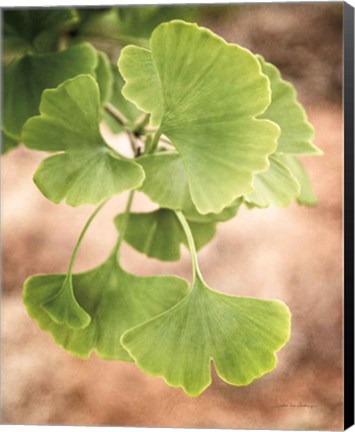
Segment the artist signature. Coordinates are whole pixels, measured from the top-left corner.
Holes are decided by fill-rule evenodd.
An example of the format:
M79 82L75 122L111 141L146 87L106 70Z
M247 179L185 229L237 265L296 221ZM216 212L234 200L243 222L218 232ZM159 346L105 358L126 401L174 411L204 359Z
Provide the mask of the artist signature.
M275 408L308 408L312 409L316 407L316 405L303 403L279 403L274 405Z

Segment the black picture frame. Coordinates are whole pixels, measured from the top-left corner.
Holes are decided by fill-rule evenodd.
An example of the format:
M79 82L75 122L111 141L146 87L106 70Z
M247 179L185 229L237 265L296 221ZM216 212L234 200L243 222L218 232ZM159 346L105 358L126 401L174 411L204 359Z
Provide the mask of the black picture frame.
M343 94L344 112L344 226L344 430L354 425L354 9L349 3L344 3L343 28L344 58L344 90Z

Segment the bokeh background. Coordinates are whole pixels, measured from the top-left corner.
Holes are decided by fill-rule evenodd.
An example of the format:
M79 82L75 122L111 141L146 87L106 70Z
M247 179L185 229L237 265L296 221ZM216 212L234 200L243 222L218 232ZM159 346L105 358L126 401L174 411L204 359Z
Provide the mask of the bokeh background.
M21 298L23 281L33 273L64 272L77 237L93 207L87 206L74 209L62 204L56 206L45 199L32 183L32 176L43 155L20 148L2 157L2 207L3 267L2 302L2 422L22 424L72 424L226 428L343 429L342 336L342 173L343 167L342 92L342 3L256 4L187 8L184 13L193 14L193 20L208 27L225 38L261 54L280 69L284 77L293 83L316 131L315 144L324 150L324 157L304 158L319 201L318 207L309 208L292 205L286 209L271 208L262 210L241 209L235 219L219 225L216 238L199 253L201 268L209 285L228 293L280 299L288 304L293 314L291 341L278 353L278 368L246 387L233 387L223 382L213 373L213 383L199 398L189 398L182 390L168 387L163 380L145 375L134 364L104 361L94 355L86 362L65 352L28 317ZM106 257L117 237L111 218L123 209L126 195L113 199L96 219L83 244L76 265L78 271L90 268ZM122 261L127 270L139 274L174 274L190 278L190 260L186 250L178 263L164 263L146 258L124 244ZM134 210L147 210L155 206L139 193L133 206ZM104 130L105 137L113 142L122 139Z

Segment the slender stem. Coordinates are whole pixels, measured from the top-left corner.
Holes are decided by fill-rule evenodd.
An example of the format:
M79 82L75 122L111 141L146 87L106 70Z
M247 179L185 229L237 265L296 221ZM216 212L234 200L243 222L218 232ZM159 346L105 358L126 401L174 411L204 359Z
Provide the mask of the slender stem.
M125 127L127 123L127 120L122 113L117 110L111 103L106 103L104 106L104 108L121 126Z
M127 120L112 104L108 103L107 102L104 106L105 110L123 127L127 134L130 142L131 147L135 157L139 156L140 152L140 149L133 131L127 128Z
M82 230L80 234L76 244L73 251L70 261L67 274L68 277L71 277L73 268L77 254L79 250L82 241L89 227L96 216L106 203L107 203L108 199L107 199L98 205L87 221Z
M130 191L126 206L124 213L122 226L119 237L115 245L111 254L117 256L117 260L119 261L119 253L121 245L124 239L128 224L130 213L131 208L133 201L135 191L133 190L131 191Z
M152 153L157 149L161 135L161 133L160 129L158 129L155 134L153 138L152 142L148 151L148 153Z
M181 224L187 239L191 257L192 262L193 278L193 283L195 279L195 276L199 277L199 279L203 279L200 271L197 257L197 253L192 233L188 223L185 217L181 211L175 211L175 213L178 219Z
M134 157L138 157L140 154L140 148L135 136L133 132L129 130L126 130L134 156Z

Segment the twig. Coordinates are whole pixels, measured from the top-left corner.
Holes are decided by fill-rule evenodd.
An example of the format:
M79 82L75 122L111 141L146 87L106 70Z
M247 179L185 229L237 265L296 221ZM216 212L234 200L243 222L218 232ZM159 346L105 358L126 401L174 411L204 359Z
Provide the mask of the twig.
M104 106L104 109L122 126L125 127L127 124L127 120L112 104L108 103L107 102Z

